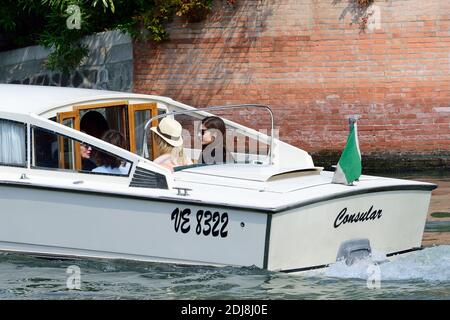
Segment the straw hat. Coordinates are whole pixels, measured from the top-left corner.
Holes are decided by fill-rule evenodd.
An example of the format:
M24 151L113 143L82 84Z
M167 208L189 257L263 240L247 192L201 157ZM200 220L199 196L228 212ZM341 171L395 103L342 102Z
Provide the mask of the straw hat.
M181 146L183 144L182 133L182 127L180 123L172 118L167 117L162 119L156 127L151 127L150 131L151 130L172 146L177 147Z

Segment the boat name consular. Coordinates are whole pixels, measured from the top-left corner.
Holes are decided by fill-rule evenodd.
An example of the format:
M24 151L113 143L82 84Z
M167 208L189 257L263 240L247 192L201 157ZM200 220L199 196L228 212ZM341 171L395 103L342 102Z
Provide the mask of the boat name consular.
M352 223L363 222L370 220L374 220L379 219L382 217L382 211L381 209L372 211L373 209L373 204L368 211L364 212L359 212L356 214L347 214L347 208L342 209L341 211L336 218L334 224L334 228L338 228L340 225L348 223Z

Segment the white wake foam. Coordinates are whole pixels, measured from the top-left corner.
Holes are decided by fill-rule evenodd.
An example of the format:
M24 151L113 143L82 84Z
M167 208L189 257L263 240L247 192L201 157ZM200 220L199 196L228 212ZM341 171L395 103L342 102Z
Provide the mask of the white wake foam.
M320 275L331 277L344 278L366 279L374 273L374 264L378 269L381 280L409 280L442 281L446 282L450 281L450 245L431 247L418 251L412 252L404 256L392 257L392 261L381 262L385 259L383 255L378 254L371 258L359 261L349 267L345 262L336 262L329 267L320 271ZM319 275L318 271L309 275Z

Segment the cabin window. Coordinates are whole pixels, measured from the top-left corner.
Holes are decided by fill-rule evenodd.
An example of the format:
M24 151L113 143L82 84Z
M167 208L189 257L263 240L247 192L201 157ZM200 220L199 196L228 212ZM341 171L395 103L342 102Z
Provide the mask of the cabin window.
M36 168L60 170L88 173L113 175L124 176L128 176L131 168L131 163L113 154L90 145L56 133L37 127L32 127L32 134L33 147L32 160L32 166Z
M115 130L128 137L126 125L126 115L125 111L126 105L121 105L117 106L112 106L99 108L83 109L79 109L80 125L80 130L88 134L97 138L101 139L104 133L109 130Z
M143 142L145 125L149 119L156 115L158 111L156 103L143 103L141 104L130 104L128 107L129 131L130 133L130 151L135 153L139 155L143 155L145 158L154 159L156 152L155 147L153 143L152 138L147 137L145 145ZM156 126L159 120L154 120L151 126Z
M115 102L86 105L75 106L72 111L57 113L57 121L62 124L86 133L97 138L101 139L106 132L110 130L114 130L119 132L124 136L127 141L127 147L129 144L129 134L127 125L128 117L126 110L127 108L127 101L115 101Z
M129 151L140 155L144 152L144 157L153 159L156 152L155 147L152 143L151 137L147 140L143 151L143 134L145 125L148 120L158 113L157 103L153 102L129 104L127 100L85 105L81 105L75 106L72 111L57 113L57 121L62 124L84 132L99 139L103 139L103 134L109 130L114 130L119 132L124 136L127 141L127 147ZM154 119L152 126L157 125L158 121Z
M136 152L139 155L143 154L142 153L142 141L144 133L144 128L146 123L151 117L151 111L149 110L139 110L134 112L135 131L134 140L135 138ZM148 150L146 150L146 157L149 157L148 152ZM148 144L147 147L149 147Z
M17 122L3 119L0 119L0 165L16 166L25 167L27 159L26 158L26 125L22 123Z

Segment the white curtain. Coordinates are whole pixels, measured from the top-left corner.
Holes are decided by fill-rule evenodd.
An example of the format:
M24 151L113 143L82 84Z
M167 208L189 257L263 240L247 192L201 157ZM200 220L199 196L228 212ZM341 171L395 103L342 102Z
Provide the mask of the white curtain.
M7 165L26 165L26 126L23 124L15 122L0 119L0 163Z

